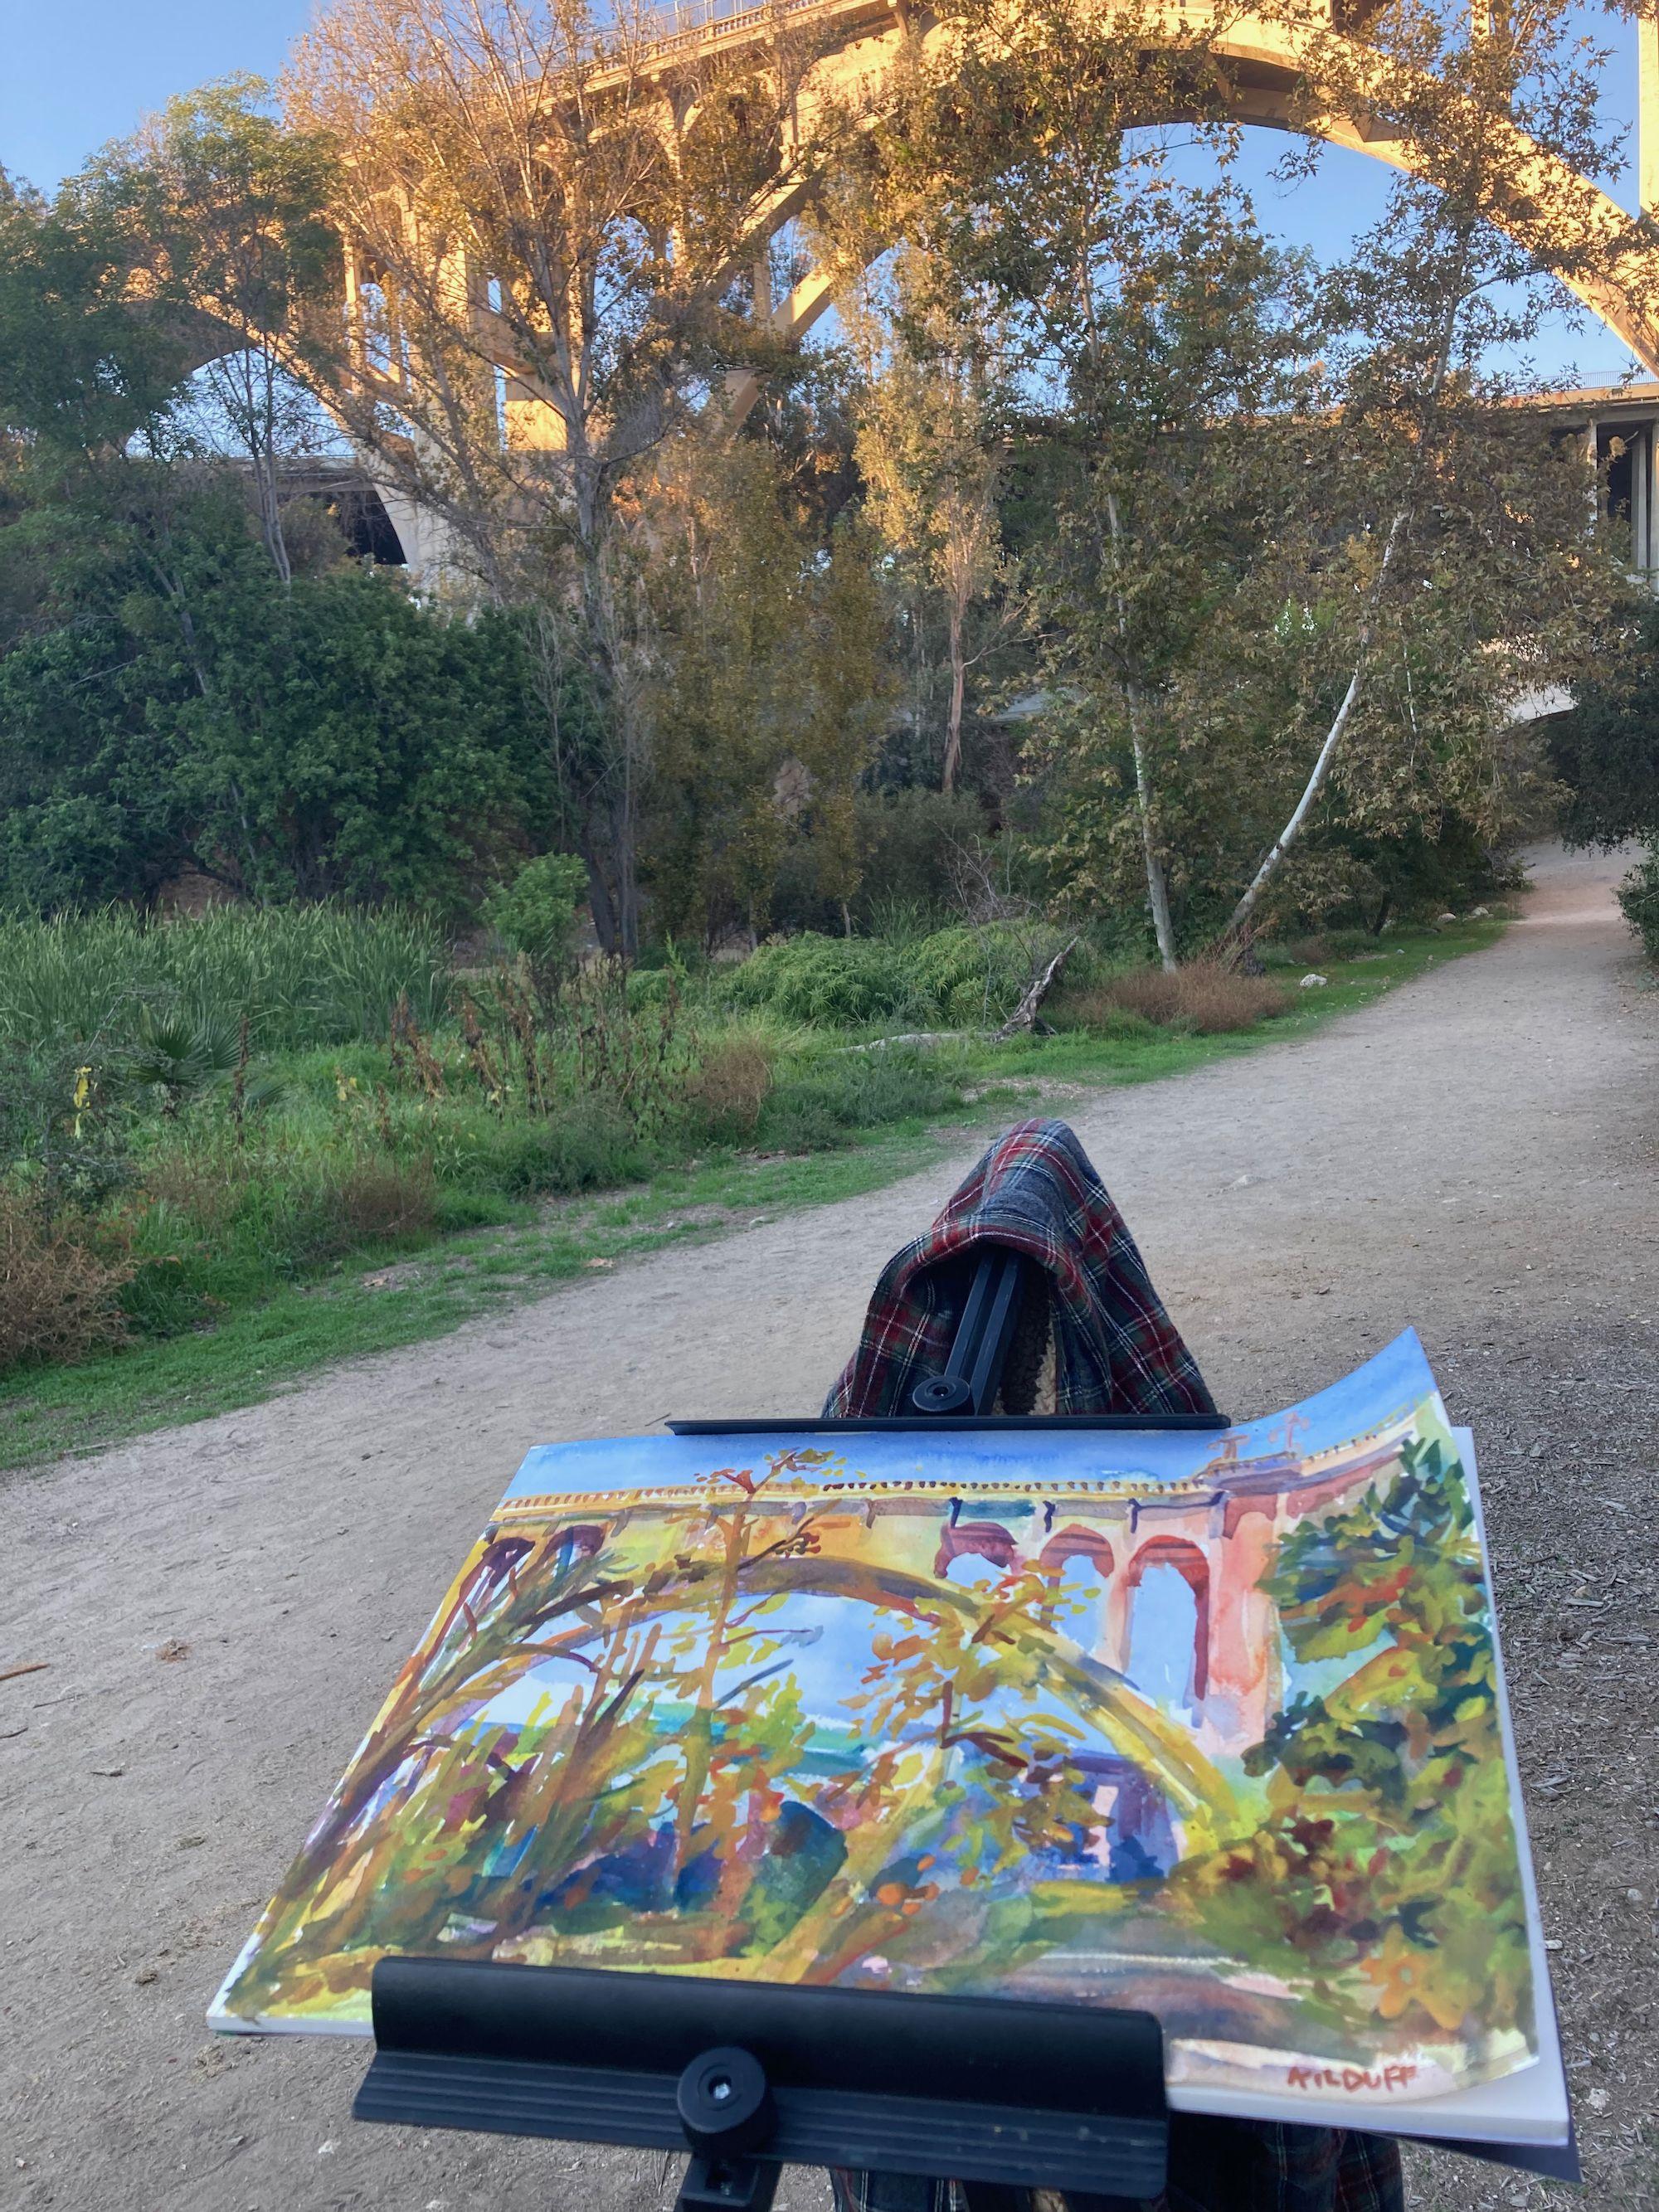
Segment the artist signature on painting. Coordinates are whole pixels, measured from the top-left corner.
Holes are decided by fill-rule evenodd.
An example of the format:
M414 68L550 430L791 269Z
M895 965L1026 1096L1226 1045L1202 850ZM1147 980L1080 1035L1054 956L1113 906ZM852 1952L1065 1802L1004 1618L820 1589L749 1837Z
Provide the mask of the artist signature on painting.
M1390 2063L1376 2071L1357 2067L1292 2065L1286 2069L1286 2084L1291 2089L1340 2089L1352 2094L1359 2090L1395 2092L1408 2087L1419 2070L1414 2064Z

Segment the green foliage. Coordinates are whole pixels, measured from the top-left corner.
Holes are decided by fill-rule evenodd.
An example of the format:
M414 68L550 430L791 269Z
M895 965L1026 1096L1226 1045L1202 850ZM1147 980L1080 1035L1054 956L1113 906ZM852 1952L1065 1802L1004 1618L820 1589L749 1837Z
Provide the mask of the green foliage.
M915 787L894 793L861 792L856 805L856 831L864 890L862 918L872 920L874 899L939 914L956 904L957 872L963 857L975 854L986 834L987 817L979 799L963 791L947 793Z
M733 974L729 988L737 1005L768 1010L783 1020L831 1027L865 1024L882 1020L908 1003L913 994L906 963L881 939L830 938L809 932L788 940L763 945Z
M0 797L6 804L0 884L14 902L46 910L118 896L145 897L184 869L261 898L408 898L455 904L503 827L520 817L539 785L526 730L526 679L515 628L499 617L467 623L420 607L386 575L341 568L283 583L252 537L235 487L211 476L199 488L155 468L114 461L84 483L66 507L34 511L0 532L0 563L29 563L40 606L0 657L0 714L9 735L0 758ZM53 531L62 541L48 557L40 548Z
M917 994L948 1025L993 1028L1010 1012L1030 981L1037 950L1048 943L1053 933L1033 931L1009 924L975 927L962 925L941 930L924 938L908 955L907 963Z
M1626 876L1617 891L1618 900L1633 931L1637 933L1649 958L1659 963L1659 845L1655 845Z
M830 1027L867 1025L902 1018L966 1028L995 1026L1016 1003L1042 951L1053 949L1054 932L1006 923L956 926L916 936L837 939L811 933L763 946L732 974L728 992L738 1005L764 1009L782 1021Z
M586 892L587 875L584 863L572 856L551 853L526 862L511 879L488 892L482 903L483 916L508 950L521 953L538 967L552 969L564 966L571 957L578 914Z
M246 1018L258 1049L265 1053L384 1035L394 1006L405 998L423 1027L435 1021L450 989L447 947L441 930L427 916L392 909L374 915L316 905L287 909L216 908L192 921L150 922L127 908L49 920L0 920L0 1040L23 1043L49 1036L102 1041L102 1050L112 1053L146 1005L178 1013L193 1024L226 1025Z
M121 1073L126 1082L141 1090L160 1093L164 1113L174 1116L185 1101L229 1079L237 1067L240 1055L239 1025L227 1016L214 1014L195 1018L185 1013L146 1006L140 1012L131 1041L121 1057Z
M824 1054L775 1077L762 1106L756 1136L763 1148L799 1152L833 1150L851 1141L854 1133L943 1112L958 1102L960 1073L940 1055L896 1048L876 1052Z
M1575 686L1576 703L1548 725L1549 763L1565 788L1561 830L1569 844L1611 848L1632 838L1659 839L1659 610L1645 599L1601 642L1601 649Z
M186 364L183 333L163 317L135 313L125 289L132 247L118 213L80 180L72 181L54 204L0 173L0 430L26 434L58 459L108 445L118 447L136 432L161 418Z
M787 494L777 457L753 444L725 449L700 438L684 441L660 455L649 501L655 528L650 582L659 629L651 699L653 744L649 872L655 920L665 931L709 943L733 923L764 934L781 869L811 881L819 899L842 911L858 886L854 789L875 747L884 690L883 611L872 568L872 545L850 524L820 544Z

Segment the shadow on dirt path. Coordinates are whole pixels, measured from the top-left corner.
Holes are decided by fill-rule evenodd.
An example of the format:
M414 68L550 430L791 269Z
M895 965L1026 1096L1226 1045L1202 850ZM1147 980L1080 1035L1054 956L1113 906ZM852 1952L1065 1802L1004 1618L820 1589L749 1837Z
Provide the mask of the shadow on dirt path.
M665 1415L810 1411L850 1345L880 1263L928 1218L969 1162L968 1154L875 1194L640 1261L437 1342L342 1369L260 1407L13 1479L0 1492L9 1601L0 1630L0 1668L46 1663L0 1685L1 2142L7 2204L92 2212L639 2212L672 2202L672 2178L652 2156L355 2128L346 2116L362 2046L210 2040L203 2009L459 1556L531 1442L646 1429ZM1659 1012L1610 896L1621 863L1544 851L1525 915L1494 949L1446 965L1334 1026L1178 1079L1080 1099L1071 1118L1134 1228L1159 1286L1228 1411L1247 1416L1332 1381L1410 1322L1421 1331L1454 1413L1480 1440L1517 1727L1595 2204L1659 2207L1659 2036L1655 2035L1656 1762L1654 1483L1659 1480ZM1554 2193L1449 2156L1413 2157L1413 2203L1448 2212ZM822 2183L799 2176L781 2202L817 2203Z

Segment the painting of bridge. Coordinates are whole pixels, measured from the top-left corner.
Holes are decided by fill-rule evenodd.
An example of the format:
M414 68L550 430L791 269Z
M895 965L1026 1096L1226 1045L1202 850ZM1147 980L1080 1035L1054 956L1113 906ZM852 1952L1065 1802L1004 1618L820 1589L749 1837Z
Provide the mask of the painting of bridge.
M1279 1418L1217 1434L1052 1431L634 1439L532 1452L464 1567L218 2000L216 2024L234 2028L365 2027L372 1963L388 1950L1147 2005L1163 2017L1178 2075L1238 2082L1296 2069L1315 2102L1328 2075L1379 2098L1491 2077L1530 2058L1531 1993L1518 1863L1492 1686L1490 1601L1465 1478L1420 1348L1407 1337L1344 1385Z

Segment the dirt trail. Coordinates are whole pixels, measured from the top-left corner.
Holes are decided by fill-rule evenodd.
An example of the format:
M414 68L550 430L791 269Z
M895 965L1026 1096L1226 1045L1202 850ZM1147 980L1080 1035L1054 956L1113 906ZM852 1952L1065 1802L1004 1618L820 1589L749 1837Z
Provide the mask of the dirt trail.
M260 1407L15 1479L0 1493L0 1668L49 1662L0 1686L0 2203L24 2208L201 2208L619 2212L667 2201L657 2158L355 2127L346 2116L362 2046L210 2040L203 2008L433 1601L528 1443L646 1428L662 1416L809 1410L849 1345L879 1264L932 1214L970 1153L884 1192L649 1259L434 1344L344 1368ZM1609 891L1620 864L1544 853L1525 918L1492 951L1460 960L1316 1035L1162 1084L1094 1095L1073 1116L1224 1405L1244 1416L1328 1382L1412 1321L1482 1448L1519 1734L1597 2205L1659 2206L1652 1954L1656 1881L1653 1483L1659 1479L1658 995L1646 992ZM1414 2160L1414 2202L1446 2208L1531 2201L1532 2186L1447 2157Z

